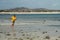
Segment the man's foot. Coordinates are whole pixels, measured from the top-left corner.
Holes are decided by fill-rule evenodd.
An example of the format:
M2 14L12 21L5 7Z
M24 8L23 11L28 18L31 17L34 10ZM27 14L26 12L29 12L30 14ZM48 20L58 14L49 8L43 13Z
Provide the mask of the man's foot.
M12 27L14 27L14 24L12 24Z

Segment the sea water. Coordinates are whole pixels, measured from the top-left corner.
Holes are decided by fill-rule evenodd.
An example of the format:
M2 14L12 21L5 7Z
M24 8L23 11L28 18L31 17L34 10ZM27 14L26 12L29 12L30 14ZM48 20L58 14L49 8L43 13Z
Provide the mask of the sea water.
M52 32L52 33L49 33L50 35L54 35L55 34L54 31L56 31L56 30L60 30L60 14L15 14L17 18L16 20L14 28L15 28L16 32L21 32L21 30L23 30L23 32L34 32L34 31L39 31L39 32L42 32L42 31L48 31L48 32L50 31L50 32ZM11 16L13 16L14 14L0 14L0 32L4 32L5 34L6 32L11 32L11 24L13 23L11 22ZM56 33L56 35L60 35L60 31L59 31L59 33ZM53 34L54 33L54 34Z

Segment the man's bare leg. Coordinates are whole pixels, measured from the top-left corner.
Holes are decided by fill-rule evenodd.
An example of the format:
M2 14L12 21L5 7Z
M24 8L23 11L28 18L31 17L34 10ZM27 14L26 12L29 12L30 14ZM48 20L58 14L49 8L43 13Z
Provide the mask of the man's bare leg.
M16 35L14 28L14 24L13 22L12 27L13 36L17 36Z

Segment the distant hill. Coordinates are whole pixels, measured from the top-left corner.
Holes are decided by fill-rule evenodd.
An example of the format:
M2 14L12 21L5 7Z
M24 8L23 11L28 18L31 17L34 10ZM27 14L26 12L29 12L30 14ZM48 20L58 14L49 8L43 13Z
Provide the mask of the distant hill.
M0 12L60 12L60 10L51 10L44 8L38 8L32 9L24 7L20 7L11 9L0 10Z

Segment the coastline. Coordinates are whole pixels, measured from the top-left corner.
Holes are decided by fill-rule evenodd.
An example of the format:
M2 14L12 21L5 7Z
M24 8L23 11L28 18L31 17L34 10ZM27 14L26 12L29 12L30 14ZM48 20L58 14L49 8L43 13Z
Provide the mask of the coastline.
M0 14L60 14L60 12L0 12Z
M34 17L31 17L29 18L29 16L28 16L25 18L25 16L19 16L19 19L17 19L16 23L15 23L15 26L14 26L14 32L12 30L10 25L11 24L11 21L10 20L9 21L7 19L4 19L4 17L7 17L8 16L9 19L9 15L7 15L5 16L3 15L3 16L0 16L1 19L0 19L0 40L60 40L60 21L54 21L54 20L53 21L52 20L51 21L46 19L46 21L44 21L44 19L40 20L41 18L40 17L37 17L32 15ZM59 18L60 16L57 15L58 16L57 18ZM24 18L21 18L21 17L24 17ZM17 13L19 13L18 11ZM38 18L37 20L36 18ZM16 25L19 24L19 25ZM30 19L30 18L32 18ZM25 20L25 19L27 19ZM35 19L33 20L33 19ZM8 12L7 12L8 13ZM10 13L11 13L11 12ZM28 13L28 12L27 13ZM37 12L36 12L37 13ZM10 16L11 16L11 15ZM40 15L39 15L40 16ZM53 16L53 15L52 16ZM55 17L56 17L56 16ZM27 18L28 17L28 18Z

